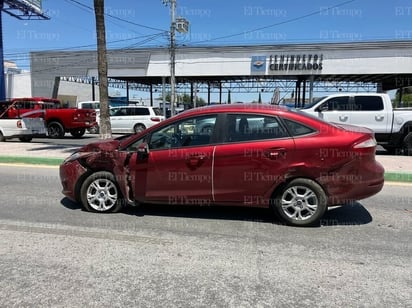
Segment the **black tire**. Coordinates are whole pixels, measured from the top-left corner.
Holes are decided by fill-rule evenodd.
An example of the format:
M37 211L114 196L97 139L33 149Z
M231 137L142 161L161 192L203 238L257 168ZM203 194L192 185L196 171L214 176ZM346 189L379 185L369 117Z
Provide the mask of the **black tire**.
M272 203L272 207L276 212L288 225L297 226L309 226L318 225L327 208L327 198L325 193L321 186L314 181L307 179L298 179L293 180L281 189L275 197Z
M70 130L70 134L75 138L81 138L85 133L86 129L84 128L77 128L79 129L74 129Z
M65 134L65 132L64 128L59 122L53 121L54 122L50 122L47 126L48 132L48 136L51 138L55 139L59 138L63 138Z
M0 134L0 142L5 142L6 140L6 139L2 133L1 131Z
M135 133L139 133L145 130L146 129L145 125L141 124L136 124L133 129L134 129L134 130Z
M20 137L19 140L22 142L31 142L33 138L30 136L22 136L24 137Z
M80 199L86 211L103 213L118 212L122 207L123 202L122 201L121 192L112 173L104 171L100 171L92 174L83 182L80 192Z
M409 132L404 139L403 144L403 150L404 154L408 156L412 156L412 132Z

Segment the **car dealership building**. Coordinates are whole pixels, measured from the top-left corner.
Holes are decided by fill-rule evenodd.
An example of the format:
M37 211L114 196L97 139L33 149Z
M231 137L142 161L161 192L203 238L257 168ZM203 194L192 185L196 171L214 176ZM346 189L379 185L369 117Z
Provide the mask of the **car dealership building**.
M379 41L377 42L356 42L334 43L230 46L189 47L177 47L176 52L175 70L177 89L189 88L191 94L201 92L207 94L209 104L211 93L219 93L219 102L226 100L226 93L231 91L273 93L272 102L277 103L280 97L274 94L281 91L291 93L295 100L310 100L316 92L327 91L375 91L379 92L398 89L412 85L412 41ZM108 50L108 75L111 85L133 89L148 91L152 100L154 92L168 91L170 79L170 58L169 47L147 48ZM37 96L56 97L60 93L59 86L61 80L70 80L95 85L98 77L96 51L42 51L31 53L32 95ZM93 86L90 91L91 95L95 95Z

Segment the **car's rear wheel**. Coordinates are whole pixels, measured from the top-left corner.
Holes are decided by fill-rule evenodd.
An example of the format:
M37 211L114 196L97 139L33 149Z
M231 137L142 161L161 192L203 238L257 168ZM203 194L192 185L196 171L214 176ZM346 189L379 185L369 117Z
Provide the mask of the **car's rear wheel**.
M86 179L82 185L80 193L80 198L85 209L89 211L96 212L104 213L111 212L116 212L120 210L122 206L121 193L116 182L114 177L112 173L104 171L100 171L92 174Z
M84 129L86 128L77 128L79 129L74 129L70 130L71 135L75 138L80 138L84 135L86 130Z
M139 133L146 129L146 127L142 124L136 124L134 127L134 131L135 133Z
M327 208L327 198L325 193L321 186L314 181L307 179L294 179L285 186L281 190L275 197L273 204L274 209L277 213L287 224L295 226L311 226L319 223Z
M404 147L403 145L404 150L404 154L408 156L412 156L412 132L410 132L404 139L403 143Z
M47 127L48 129L48 134L50 138L63 138L65 134L65 131L63 126L58 122L57 122L53 121L55 122L50 122Z
M2 133L1 131L0 134L0 142L2 142L6 141L6 139Z

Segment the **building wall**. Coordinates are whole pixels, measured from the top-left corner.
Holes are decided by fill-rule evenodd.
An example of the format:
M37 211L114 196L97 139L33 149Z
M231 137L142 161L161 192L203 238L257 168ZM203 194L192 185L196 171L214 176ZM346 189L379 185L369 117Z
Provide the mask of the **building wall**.
M180 47L176 51L176 77L186 77L199 78L212 76L216 78L233 77L254 77L262 75L280 79L296 80L301 77L315 76L327 80L336 76L353 76L354 81L362 81L358 76L367 74L376 76L385 82L384 86L385 90L393 89L400 85L407 86L412 83L412 41L390 41L388 42L365 42L310 44L295 44L255 46ZM31 68L33 79L33 96L52 96L55 77L64 76L97 77L97 56L96 51L79 51L73 52L66 51L62 52L31 52ZM108 51L108 77L117 78L136 77L143 78L146 82L170 75L170 60L168 48L144 48L131 50L114 50ZM293 63L304 63L304 69L294 66L285 66L280 60L283 56ZM315 65L321 65L321 69L315 69ZM316 56L319 60L313 60L312 56Z
M58 91L58 97L62 98L65 97L71 96L70 103L71 106L73 102L73 98L76 98L75 103L83 101L92 101L92 85L90 84L73 82L69 81L65 81L61 80ZM95 100L99 100L99 91L98 86L95 86Z
M31 87L32 87L31 80L31 76L30 72L22 72L24 73L16 74L6 74L5 77L6 97L8 98L27 97L31 97L32 92Z

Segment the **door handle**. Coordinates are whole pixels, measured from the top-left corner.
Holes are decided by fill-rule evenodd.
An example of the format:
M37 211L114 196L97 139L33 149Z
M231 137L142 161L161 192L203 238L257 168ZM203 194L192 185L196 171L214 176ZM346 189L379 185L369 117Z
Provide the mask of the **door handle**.
M384 120L384 116L382 115L376 115L375 118L376 121L383 121Z
M196 155L192 155L188 157L186 161L190 168L191 167L196 167L200 166L205 159L206 157L207 156L203 154L200 154Z
M341 115L340 117L339 115L339 120L343 122L347 121L348 120L348 116L346 115Z
M280 149L271 149L264 152L265 156L266 157L272 160L282 159L285 158L286 154L286 149L282 148L278 148Z

